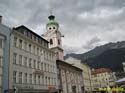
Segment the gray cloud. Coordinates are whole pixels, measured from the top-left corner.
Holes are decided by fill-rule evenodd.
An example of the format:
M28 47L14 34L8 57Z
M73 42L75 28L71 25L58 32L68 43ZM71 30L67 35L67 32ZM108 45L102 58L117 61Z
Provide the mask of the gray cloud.
M125 31L124 33L125 27L125 17L124 19L125 13L125 0L0 0L0 13L3 17L3 23L11 27L14 26L22 25L23 24L27 26L34 31L39 34L43 34L46 30L45 27L46 23L48 20L47 18L51 7L53 9L53 13L56 17L56 19L60 24L60 31L66 36L63 40L63 45L65 52L66 53L70 53L72 52L79 53L87 51L93 48L98 45L101 45L105 43L110 42L125 40Z
M83 48L87 49L91 49L97 46L99 44L97 43L101 41L100 38L96 37L94 37L85 44L87 45L83 45Z

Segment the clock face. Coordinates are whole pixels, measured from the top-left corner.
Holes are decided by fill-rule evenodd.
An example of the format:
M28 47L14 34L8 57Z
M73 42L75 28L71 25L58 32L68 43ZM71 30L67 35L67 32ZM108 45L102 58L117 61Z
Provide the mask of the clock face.
M53 26L48 26L47 29L49 31L54 31L58 29L57 26L51 25Z

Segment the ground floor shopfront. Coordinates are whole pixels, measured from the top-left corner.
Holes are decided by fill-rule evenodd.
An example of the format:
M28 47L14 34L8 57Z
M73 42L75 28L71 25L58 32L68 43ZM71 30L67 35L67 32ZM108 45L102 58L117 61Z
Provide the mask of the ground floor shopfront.
M38 89L40 90L36 89L8 89L10 90L6 90L5 93L58 93L60 92L56 89L54 90L44 90Z
M23 85L23 86L16 85L12 85L14 86L10 89L4 91L4 93L59 93L59 91L57 87L58 86L38 86L40 87L36 86L38 87L34 86L30 85L32 86L27 86L27 87Z

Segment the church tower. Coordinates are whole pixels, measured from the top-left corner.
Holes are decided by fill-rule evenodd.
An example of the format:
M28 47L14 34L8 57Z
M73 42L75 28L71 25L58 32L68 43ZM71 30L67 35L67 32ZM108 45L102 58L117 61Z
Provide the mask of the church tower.
M54 15L50 15L48 18L48 21L46 25L46 30L47 30L45 34L44 33L44 38L49 41L49 48L56 53L58 61L59 60L63 60L63 55L64 57L62 46L62 39L61 41L62 36L61 32L59 30L59 25L57 21L55 20L55 16Z

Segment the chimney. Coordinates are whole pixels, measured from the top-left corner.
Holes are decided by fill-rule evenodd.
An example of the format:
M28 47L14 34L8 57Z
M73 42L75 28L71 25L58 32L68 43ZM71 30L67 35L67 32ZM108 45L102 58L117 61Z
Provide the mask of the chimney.
M0 25L2 22L2 16L0 14Z

